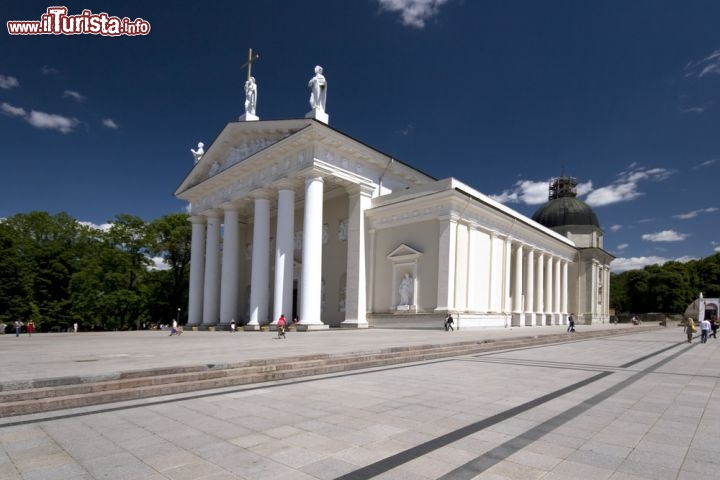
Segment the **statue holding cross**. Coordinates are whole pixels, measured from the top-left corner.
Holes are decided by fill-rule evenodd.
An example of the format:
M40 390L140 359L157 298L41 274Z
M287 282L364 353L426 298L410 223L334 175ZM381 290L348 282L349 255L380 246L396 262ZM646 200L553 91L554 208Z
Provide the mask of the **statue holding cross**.
M257 85L255 79L251 74L252 63L260 58L258 54L253 55L252 49L249 49L248 60L241 68L247 67L247 79L244 86L245 94L246 97L244 107L245 105L245 115L241 116L241 120L259 120L256 115L257 95Z

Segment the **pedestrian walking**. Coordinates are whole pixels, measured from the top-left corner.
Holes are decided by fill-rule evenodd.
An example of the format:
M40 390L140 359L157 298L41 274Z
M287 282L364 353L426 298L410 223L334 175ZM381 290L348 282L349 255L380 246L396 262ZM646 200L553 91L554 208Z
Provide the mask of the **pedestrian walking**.
M703 319L700 323L701 333L701 343L706 343L708 338L709 333L711 328L711 324L707 319Z
M278 339L282 338L284 339L286 338L286 334L285 330L287 325L286 320L283 313L282 313L277 322L277 337Z
M30 336L31 337L34 332L35 327L34 323L32 319L31 318L28 322L27 327L28 336Z
M719 326L718 321L715 317L711 321L711 336L716 339L717 339L717 331Z
M178 335L178 325L177 320L173 320L173 321L170 334L169 335L169 336Z
M78 324L76 321L73 325L74 333L78 333Z
M691 318L688 318L686 323L685 332L687 336L687 339L688 343L692 343L693 334L695 333L696 329L693 318L689 317Z
M446 318L444 324L445 330L448 331L454 331L454 326L453 328L454 320L451 314L449 313Z
M16 337L19 337L23 323L22 321L16 320L14 323Z
M231 321L230 326L230 332L232 333L236 332L236 323L234 319L234 317Z
M574 315L575 314L571 313L568 318L568 324L567 331L568 333L572 333L575 332L575 324Z

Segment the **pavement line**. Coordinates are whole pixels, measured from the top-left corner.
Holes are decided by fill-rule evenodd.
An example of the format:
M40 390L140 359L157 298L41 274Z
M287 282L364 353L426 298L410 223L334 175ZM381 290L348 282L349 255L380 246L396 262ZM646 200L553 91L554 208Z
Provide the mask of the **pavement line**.
M559 427L584 413L601 402L611 397L635 382L685 353L692 346L671 355L580 403L534 427L524 433L513 438L493 449L442 476L437 480L469 480L493 466ZM657 353L661 353L668 349L663 349Z
M612 375L614 371L606 371L549 393L525 403L448 433L374 463L335 478L335 480L356 480L367 479L387 472L399 466L515 416L528 410ZM541 437L632 383L685 352L687 348L655 364L602 392L518 436L443 476L441 480L451 480L470 479ZM657 355L683 344L679 343L666 348L661 349L650 356ZM644 355L643 360L649 357ZM549 429L550 424L554 427Z

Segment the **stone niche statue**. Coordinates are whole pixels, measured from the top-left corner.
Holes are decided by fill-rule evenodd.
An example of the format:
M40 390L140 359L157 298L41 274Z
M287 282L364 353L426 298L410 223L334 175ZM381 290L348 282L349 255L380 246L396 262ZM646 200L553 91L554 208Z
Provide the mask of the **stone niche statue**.
M256 116L257 95L257 85L254 77L251 76L245 83L245 95L246 93L245 108L246 114Z
M201 158L204 154L204 146L203 142L199 142L197 146L197 150L191 149L193 148L190 149L192 154L193 155L195 164L199 162Z
M398 305L398 308L404 307L408 308L411 304L414 288L414 284L413 277L409 273L405 273L403 277L400 282L399 289L399 293L400 301Z
M315 76L311 78L308 85L311 91L310 100L310 104L313 109L325 112L326 106L327 82L323 74L323 68L320 66L316 66L314 70Z

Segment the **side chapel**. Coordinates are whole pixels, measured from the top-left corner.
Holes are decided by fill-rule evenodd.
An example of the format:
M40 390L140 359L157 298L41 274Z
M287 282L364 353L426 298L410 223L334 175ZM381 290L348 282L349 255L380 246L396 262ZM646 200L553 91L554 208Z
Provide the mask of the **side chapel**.
M334 327L439 328L446 313L452 313L460 329L506 326L526 327L565 324L571 312L580 324L609 322L610 254L603 249L603 232L593 210L576 197L576 179L560 176L549 185L549 200L530 219L454 178L436 179L331 127L326 109L327 80L319 66L309 83L311 111L303 119L261 120L256 115L257 85L248 68L246 111L239 121L228 123L209 147L192 150L196 163L174 194L190 203L192 236L188 326L227 328L233 319L250 331L276 322L279 316L299 317L299 331Z

